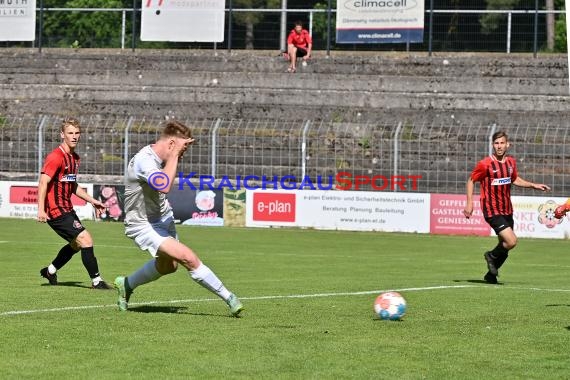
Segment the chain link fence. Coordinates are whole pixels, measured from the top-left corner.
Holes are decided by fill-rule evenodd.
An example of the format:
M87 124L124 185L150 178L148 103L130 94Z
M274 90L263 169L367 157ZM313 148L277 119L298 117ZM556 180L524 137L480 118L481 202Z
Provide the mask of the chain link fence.
M226 177L232 180L248 176L274 178L293 177L299 182L307 175L313 183L338 184L338 173L355 178L359 176L370 178L377 177L376 183L364 183L358 190L376 190L384 185L383 191L411 191L425 193L464 193L466 179L478 160L490 153L490 137L495 131L504 130L509 134L511 145L510 154L517 158L520 175L526 179L551 185L553 189L552 196L568 196L570 192L570 125L467 125L413 124L396 121L391 124L298 121L254 120L226 120L222 119L200 120L185 119L181 121L192 127L193 134L197 141L187 153L179 166L179 171L196 179L200 176ZM138 150L158 139L161 129L161 119L87 117L82 119L82 136L77 151L81 157L80 180L85 182L104 183L122 183L128 161ZM45 155L60 144L60 118L55 116L25 117L3 116L0 120L0 180L37 180ZM409 180L402 186L392 186L387 182L399 175ZM530 195L532 190L515 188L515 194ZM415 189L409 178L419 175Z
M339 44L335 42L336 8L331 9L330 36L327 9L309 9L312 5L307 2L306 8L292 9L255 9L237 5L230 9L226 9L226 36L223 42L215 44L208 43L145 42L140 40L140 3L134 8L67 8L47 7L37 11L36 42L0 42L0 46L42 46L46 48L142 48L247 49L282 50L286 36L282 36L282 20L286 20L285 31L289 31L297 20L302 21L312 33L315 51L326 49L352 51L435 51L533 52L566 51L564 27L564 11L561 4L556 3L554 9L546 9L544 2L522 2L514 9L509 9L508 5L499 4L501 9L486 9L478 2L439 1L432 10L428 1L425 5L424 41L420 43L374 44Z

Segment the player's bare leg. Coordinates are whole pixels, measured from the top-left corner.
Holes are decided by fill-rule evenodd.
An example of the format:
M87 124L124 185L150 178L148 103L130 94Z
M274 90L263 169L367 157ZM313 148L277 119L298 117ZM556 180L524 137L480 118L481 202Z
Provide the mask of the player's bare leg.
M296 71L297 53L297 48L294 46L289 46L288 53L289 53L290 61L290 65L288 69L288 72L293 73Z

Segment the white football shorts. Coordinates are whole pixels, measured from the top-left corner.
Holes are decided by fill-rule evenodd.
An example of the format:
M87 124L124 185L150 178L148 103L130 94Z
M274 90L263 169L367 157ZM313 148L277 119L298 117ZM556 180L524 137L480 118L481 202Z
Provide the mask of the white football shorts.
M148 251L153 257L156 257L159 247L166 239L171 238L178 240L173 217L169 215L169 217L161 221L153 223L141 224L133 226L127 226L125 232L128 237L134 240L135 243L140 249Z

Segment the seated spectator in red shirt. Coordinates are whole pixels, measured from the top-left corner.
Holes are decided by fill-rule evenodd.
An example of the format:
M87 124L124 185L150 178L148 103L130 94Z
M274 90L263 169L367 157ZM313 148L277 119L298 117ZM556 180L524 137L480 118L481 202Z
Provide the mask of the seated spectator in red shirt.
M296 68L297 58L303 58L303 60L307 60L311 57L312 43L312 39L307 30L303 28L302 22L296 21L294 29L292 29L287 39L288 49L288 54L290 62L290 65L287 71L291 73L296 72Z

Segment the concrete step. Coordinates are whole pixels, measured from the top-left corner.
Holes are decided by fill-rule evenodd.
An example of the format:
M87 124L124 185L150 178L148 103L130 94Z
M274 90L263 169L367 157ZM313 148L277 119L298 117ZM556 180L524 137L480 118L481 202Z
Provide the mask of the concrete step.
M116 50L106 50L92 49L74 51L70 49L57 49L45 51L40 55L37 50L21 49L0 49L0 67L6 70L22 68L31 68L37 70L57 70L61 72L96 73L107 70L150 71L202 72L202 71L235 73L240 72L283 73L288 63L275 52L253 51L235 51L230 54L223 52L215 53L211 50L195 51L176 50L139 50L135 52ZM428 57L424 53L416 54L392 54L384 52L358 52L358 56L350 55L350 52L334 52L327 58L324 52L315 52L309 66L313 73L334 74L427 76L474 77L567 78L567 60L565 55L542 55L537 59L529 55L483 54L451 54Z
M292 106L329 106L360 107L370 109L397 109L408 108L418 110L432 109L447 110L461 109L474 110L545 111L557 112L570 110L568 97L556 95L525 95L474 93L470 92L458 93L419 92L350 91L321 89L267 88L233 88L219 87L215 88L197 87L176 87L113 85L93 85L89 86L73 85L15 84L0 84L0 100L9 101L15 99L26 101L64 99L68 101L103 102L113 101L135 103L145 102L159 104L172 104L179 103L189 105L207 103L230 104L246 104Z
M38 72L29 68L3 70L0 74L0 83L21 85L86 86L109 86L109 91L114 90L118 83L122 86L138 86L145 89L167 87L175 89L187 87L210 89L214 91L221 88L242 89L274 89L323 90L341 90L349 92L364 92L369 91L422 93L426 92L443 93L464 93L467 89L470 93L536 95L566 95L568 91L568 80L563 78L455 77L448 76L440 77L425 76L353 75L312 73L304 70L293 75L286 73L241 72L239 73L206 71L202 72L145 71L109 70L97 73L53 72Z

